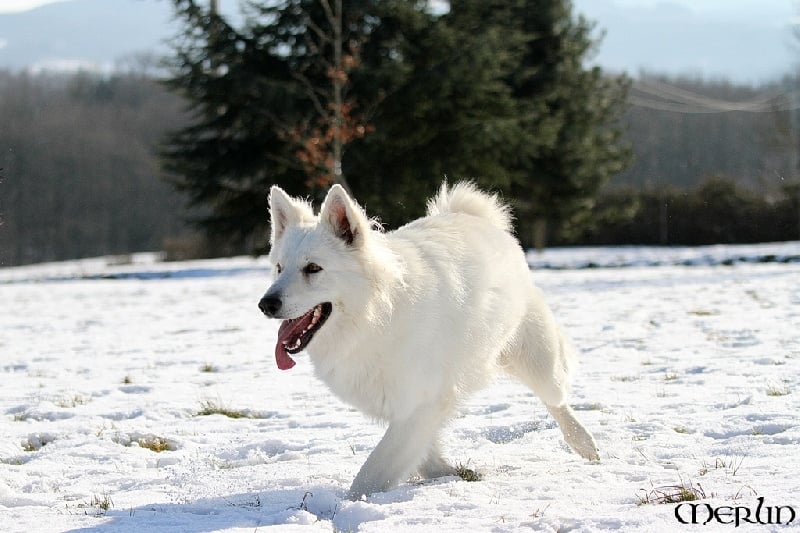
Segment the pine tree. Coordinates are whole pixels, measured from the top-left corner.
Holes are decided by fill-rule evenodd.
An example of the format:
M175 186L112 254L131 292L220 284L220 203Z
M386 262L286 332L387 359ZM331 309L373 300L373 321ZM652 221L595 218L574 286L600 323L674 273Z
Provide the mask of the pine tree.
M621 142L622 132L618 122L624 110L629 82L624 76L609 77L599 68L586 65L597 42L592 39L593 26L583 16L573 17L570 0L513 0L505 3L514 7L506 12L510 17L506 24L523 33L526 43L520 62L508 78L518 104L524 135L517 140L517 157L508 164L515 181L509 190L516 204L522 239L540 249L545 245L547 223L559 226L580 225L581 217L588 213L600 188L625 168L630 159L630 150Z
M171 63L172 75L166 84L191 102L193 124L171 135L164 144L163 159L177 189L187 192L191 203L203 212L196 220L211 235L222 239L238 252L260 246L266 234L265 194L275 182L292 194L322 193L332 181L345 182L338 172L345 143L364 135L369 129L356 105L346 94L349 72L358 62L356 55L361 42L370 30L369 2L326 0L288 0L277 3L251 3L249 22L243 29L234 28L225 19L196 0L173 0L176 13L184 26ZM345 45L340 54L332 49Z
M384 222L396 226L422 214L425 207L424 199L434 192L444 180L470 179L489 189L502 190L511 183L505 163L512 154L508 139L517 136L516 104L505 78L516 60L513 51L514 36L501 26L483 24L480 15L471 21L463 19L461 9L440 15L432 14L423 9L405 10L396 2L391 16L385 11L380 30L366 42L363 69L359 70L358 85L366 79L378 77L384 97L371 121L376 131L357 143L345 160L346 171L354 188L367 205L377 207ZM481 0L473 4L481 7Z
M304 174L294 160L291 146L279 133L278 125L283 119L272 112L279 108L284 116L299 113L301 97L292 81L291 72L285 58L273 53L254 35L238 31L223 18L207 9L194 0L174 0L176 13L184 27L176 45L172 65L172 76L166 84L190 103L191 125L170 135L166 141L162 153L165 168L171 173L173 185L187 193L191 205L199 209L195 221L213 237L221 239L240 252L252 246L251 237L257 233L264 235L267 218L265 210L266 192L271 183L278 182L295 194L303 193Z
M201 8L196 0L172 0L185 28L175 54L170 86L190 99L195 120L191 126L172 135L164 151L166 167L174 173L176 186L188 193L192 203L205 209L201 222L208 230L240 244L265 236L264 196L270 183L280 184L292 194L320 198L331 181L348 182L357 197L392 226L421 214L425 198L444 179L469 179L503 192L515 202L523 230L535 220L575 221L600 188L626 162L615 125L625 94L625 79L606 78L598 68L587 69L584 64L592 45L590 25L581 18L573 20L567 0L452 0L447 14L431 13L425 0L285 0L278 2L251 2L251 14L244 28L234 29L222 18Z

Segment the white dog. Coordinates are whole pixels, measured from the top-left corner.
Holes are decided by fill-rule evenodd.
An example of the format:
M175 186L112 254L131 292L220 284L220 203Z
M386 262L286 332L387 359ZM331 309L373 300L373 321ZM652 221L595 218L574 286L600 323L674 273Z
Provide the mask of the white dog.
M568 376L574 355L532 279L522 249L511 232L509 207L465 182L448 189L446 184L428 206L428 215L390 233L382 233L340 186L332 186L317 217L308 203L290 197L275 185L270 191L272 262L276 279L258 305L268 317L283 319L275 352L278 367L285 370L295 365L290 356L305 349L310 355L316 375L341 398L371 417L388 422L388 429L355 478L348 495L353 499L392 488L414 473L429 478L455 474L455 469L442 458L438 441L441 427L455 413L461 398L487 384L498 369L515 376L539 396L560 427L567 443L586 460L600 459L593 437L582 427L567 404Z

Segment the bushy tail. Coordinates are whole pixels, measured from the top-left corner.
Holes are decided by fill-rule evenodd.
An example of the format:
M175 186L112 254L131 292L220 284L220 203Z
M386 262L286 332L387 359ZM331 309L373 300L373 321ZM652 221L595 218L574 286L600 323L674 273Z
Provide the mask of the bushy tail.
M428 215L435 215L449 213L464 213L485 219L495 226L510 233L512 232L512 216L509 206L503 203L496 194L488 194L481 191L471 182L460 182L451 187L444 183L436 196L429 200L427 208Z

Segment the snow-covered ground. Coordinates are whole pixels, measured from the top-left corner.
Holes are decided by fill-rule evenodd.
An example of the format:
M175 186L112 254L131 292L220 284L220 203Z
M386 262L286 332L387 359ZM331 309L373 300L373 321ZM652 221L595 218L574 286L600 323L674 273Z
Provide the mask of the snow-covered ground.
M329 395L301 354L296 367L283 373L276 368L273 353L278 323L263 318L255 305L269 282L266 261L244 258L163 265L151 254L0 270L0 530L25 532L212 531L421 531L600 531L773 530L776 526L743 523L736 529L725 507L755 510L785 505L800 513L800 266L800 242L747 247L570 249L531 254L532 274L582 353L571 402L601 447L601 462L589 464L568 450L541 403L523 387L505 378L468 401L449 428L444 444L450 459L480 471L484 480L470 483L454 478L409 483L357 503L344 500L347 487L384 430ZM679 524L674 505L662 502L679 485L703 498L696 514L704 522L709 507L723 511L705 527ZM209 409L243 417L200 413ZM788 528L800 528L799 517Z

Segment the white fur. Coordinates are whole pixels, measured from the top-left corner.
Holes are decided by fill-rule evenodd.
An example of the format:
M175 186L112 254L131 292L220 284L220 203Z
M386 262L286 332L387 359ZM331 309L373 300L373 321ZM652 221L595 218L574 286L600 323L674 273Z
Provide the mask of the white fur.
M566 402L573 352L537 288L532 284L524 253L510 231L510 212L496 197L483 194L472 185L463 182L449 189L446 184L428 205L428 215L390 233L379 232L361 208L337 185L331 189L317 218L306 203L288 197L279 187L271 188L272 246L270 261L282 267L268 293L281 295L284 303L279 318L296 318L321 302L332 302L333 312L307 347L316 374L335 394L369 416L389 423L386 433L361 469L349 490L352 498L390 489L414 473L429 477L454 474L454 469L441 457L438 442L440 428L454 413L461 398L487 384L500 369L518 378L541 398L562 429L566 441L577 453L590 460L600 459L594 440L575 418ZM323 271L311 275L302 273L308 262L321 266Z

